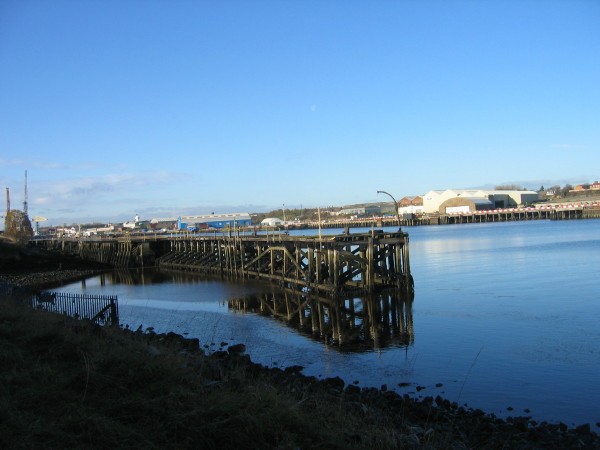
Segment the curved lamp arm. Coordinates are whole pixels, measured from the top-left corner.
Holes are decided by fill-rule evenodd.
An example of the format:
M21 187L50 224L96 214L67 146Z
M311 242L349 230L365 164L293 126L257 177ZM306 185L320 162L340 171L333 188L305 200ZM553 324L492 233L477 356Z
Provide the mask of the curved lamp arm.
M396 200L391 194L387 192L382 190L378 190L377 192L378 194L381 193L388 195L393 201L395 206L395 210L398 222L398 231L401 231L401 221L399 213L399 206Z

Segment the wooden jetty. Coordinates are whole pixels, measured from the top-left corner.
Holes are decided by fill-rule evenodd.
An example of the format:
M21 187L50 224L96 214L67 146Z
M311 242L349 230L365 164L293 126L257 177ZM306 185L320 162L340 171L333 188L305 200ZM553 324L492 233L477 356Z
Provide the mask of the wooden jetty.
M234 277L253 278L278 282L282 287L320 293L337 294L345 292L375 292L412 286L409 262L408 234L403 232L385 232L373 229L370 233L350 234L321 237L317 236L293 236L281 235L218 237L187 237L170 240L171 250L156 259L156 266L164 268L193 271L216 272Z
M44 247L48 250L73 256L77 256L83 260L96 262L117 268L142 267L154 264L154 259L155 253L151 248L150 243L144 238L133 238L129 236L124 237L106 238L102 239L94 238L89 239L57 238L36 240L32 241L35 245Z
M319 236L291 236L284 234L244 236L240 234L225 236L189 235L142 237L129 237L125 239L68 240L58 239L35 241L37 245L44 245L49 249L77 256L85 260L95 261L118 267L142 267L155 266L169 269L215 273L237 278L252 278L276 282L283 287L299 290L334 295L346 292L358 292L371 293L385 290L412 287L409 259L408 234L402 231L388 232L374 229L367 233Z

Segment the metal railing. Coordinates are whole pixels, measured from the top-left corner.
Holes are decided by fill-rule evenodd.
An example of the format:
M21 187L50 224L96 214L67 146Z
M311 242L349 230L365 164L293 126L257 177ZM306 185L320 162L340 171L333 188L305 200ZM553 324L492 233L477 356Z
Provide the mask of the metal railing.
M68 316L79 319L87 319L99 325L119 325L118 312L118 301L116 296L93 295L46 291L33 294L31 301L31 306L36 309L43 309L47 311Z

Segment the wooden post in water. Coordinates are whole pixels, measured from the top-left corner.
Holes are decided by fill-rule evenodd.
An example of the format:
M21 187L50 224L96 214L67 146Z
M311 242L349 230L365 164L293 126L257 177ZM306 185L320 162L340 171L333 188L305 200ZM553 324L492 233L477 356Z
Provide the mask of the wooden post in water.
M338 292L340 287L339 282L339 277L341 270L339 258L339 251L335 249L331 251L333 260L333 278L334 292Z
M368 292L372 292L374 285L374 244L373 242L374 238L372 234L368 239L367 252L366 288Z

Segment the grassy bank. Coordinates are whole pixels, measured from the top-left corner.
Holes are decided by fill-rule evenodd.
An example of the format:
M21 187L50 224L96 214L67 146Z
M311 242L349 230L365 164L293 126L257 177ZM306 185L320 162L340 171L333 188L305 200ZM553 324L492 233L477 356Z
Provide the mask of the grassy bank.
M236 447L281 448L344 448L349 446L346 424L338 422L340 405L317 400L317 396L291 395L274 387L272 380L266 374L254 373L243 356L205 357L195 345L187 350L180 339L171 340L117 329L100 328L83 321L77 321L4 303L0 311L0 364L1 368L0 443L1 448L232 448Z
M367 403L346 400L339 380L316 381L289 371L272 370L253 364L234 347L230 351L207 356L200 350L198 341L174 335L159 335L96 326L85 321L79 321L3 302L0 312L0 373L1 396L0 447L5 448L256 448L395 448L399 442L397 417L386 417L381 409Z

